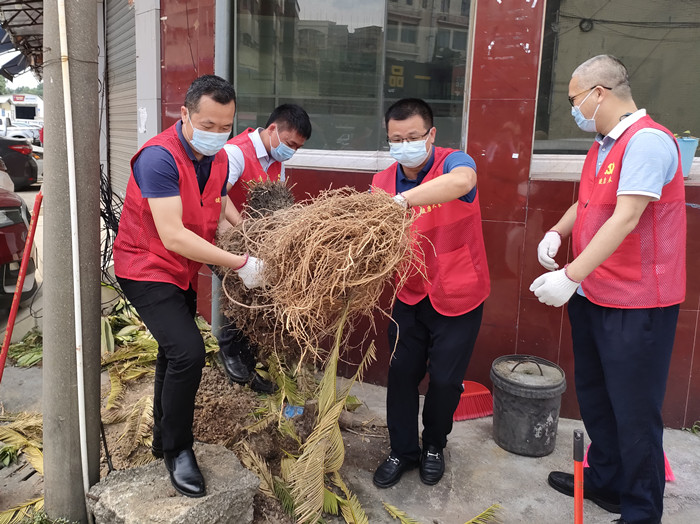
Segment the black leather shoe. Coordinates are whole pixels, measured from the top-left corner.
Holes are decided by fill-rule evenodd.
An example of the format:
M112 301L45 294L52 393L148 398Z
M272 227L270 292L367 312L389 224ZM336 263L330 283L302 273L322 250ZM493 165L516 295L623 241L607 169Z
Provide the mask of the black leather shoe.
M586 489L584 484L584 498L590 500L607 511L613 513L621 513L619 496L598 493L590 489ZM550 486L561 493L574 497L574 475L567 473L555 471L549 474L548 478L548 482Z
M219 358L226 374L230 381L243 385L247 384L253 377L251 372L248 367L243 361L239 354L231 356L225 355L223 351L219 351Z
M204 480L197 464L193 449L189 448L181 451L172 457L166 456L164 461L169 472L171 482L174 488L180 493L186 496L195 498L204 496L206 494Z
M416 467L417 465L416 461L411 461L399 458L392 452L389 456L377 469L374 474L373 481L376 486L380 488L388 488L398 483L403 473Z
M257 372L253 372L253 377L249 385L252 390L264 394L271 394L275 393L278 389L277 385L269 380L265 379L259 374Z
M433 445L427 445L424 449L421 455L420 468L420 477L423 483L429 485L434 485L438 483L444 474L445 467L443 450Z

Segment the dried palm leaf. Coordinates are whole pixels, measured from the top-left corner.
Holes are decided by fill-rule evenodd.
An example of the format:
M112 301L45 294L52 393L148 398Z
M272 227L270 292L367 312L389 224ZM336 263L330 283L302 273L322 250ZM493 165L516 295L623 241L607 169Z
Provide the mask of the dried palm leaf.
M131 454L140 445L145 445L152 436L153 416L153 401L151 395L145 395L136 402L126 418L126 428L118 440L124 440L126 443L127 454Z
M250 448L247 442L243 441L239 444L243 452L240 454L242 462L246 468L254 472L259 478L261 482L259 488L262 493L271 498L276 498L274 480L273 476L264 458Z
M502 522L499 518L498 513L501 509L501 506L498 504L494 504L488 508L484 511L464 524L486 524L491 523L498 524Z
M402 524L420 524L419 521L412 518L406 513L398 508L383 501L382 503L385 509L394 519L398 519Z
M42 510L44 506L44 497L39 497L26 502L16 507L7 510L0 513L0 524L19 524L26 520L25 519L30 517L37 512Z

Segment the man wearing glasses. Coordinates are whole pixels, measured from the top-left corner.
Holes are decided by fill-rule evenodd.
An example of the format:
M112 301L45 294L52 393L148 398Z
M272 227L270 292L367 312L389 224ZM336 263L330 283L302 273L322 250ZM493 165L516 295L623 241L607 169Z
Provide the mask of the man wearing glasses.
M377 469L373 479L376 486L386 488L396 485L405 471L420 466L420 478L425 484L434 485L441 479L445 468L443 452L462 390L462 383L480 327L484 301L491 290L482 231L474 160L464 152L434 146L436 131L430 106L421 99L401 99L388 109L385 116L390 153L397 162L374 176L372 186L392 194L397 204L415 209L418 215L412 227L416 234L415 265L398 291L388 331L392 354L388 376L387 399L387 421L390 435L391 453ZM431 377L423 408L422 452L418 435L419 384L427 371Z
M684 187L678 149L672 134L635 106L625 66L610 55L600 55L586 61L575 70L568 88L573 117L581 130L598 133L583 165L578 200L543 238L538 247L538 260L549 272L535 279L530 288L542 303L557 307L567 303L572 332L576 388L581 415L591 441L584 479L584 496L610 512L622 514L618 522L655 524L661 522L665 482L662 409L680 303L684 300L686 228ZM573 474L551 472L548 481L553 488L572 497L574 492ZM554 259L564 236L572 235L573 260L561 270Z

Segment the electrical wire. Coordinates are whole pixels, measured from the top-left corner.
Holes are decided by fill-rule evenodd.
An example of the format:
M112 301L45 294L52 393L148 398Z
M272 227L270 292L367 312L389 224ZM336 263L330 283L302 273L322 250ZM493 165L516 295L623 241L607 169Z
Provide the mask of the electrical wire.
M123 294L117 281L110 271L110 267L112 263L113 245L117 234L121 212L123 205L123 201L119 195L114 193L112 189L111 178L105 170L102 164L100 166L100 212L102 228L101 257L101 276L102 282L115 290L119 297L124 298Z

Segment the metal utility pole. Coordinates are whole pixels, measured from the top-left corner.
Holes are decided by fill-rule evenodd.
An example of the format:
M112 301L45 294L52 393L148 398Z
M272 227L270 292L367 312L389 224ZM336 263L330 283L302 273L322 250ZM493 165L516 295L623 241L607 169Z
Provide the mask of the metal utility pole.
M48 517L87 522L81 457L76 362L76 348L82 353L85 398L86 448L88 485L99 481L100 363L100 257L99 192L100 182L99 153L97 7L96 1L65 2L66 16L67 51L62 60L58 11L60 0L45 0L44 5L44 79L46 107L44 173L44 323L43 392L45 508ZM78 325L82 327L82 347L77 348L74 300L73 241L78 243L80 314ZM77 205L77 228L71 231L69 168L74 161L75 198ZM66 116L64 100L65 60L68 64L72 113ZM69 158L70 134L65 131L67 121L73 133L74 159Z

